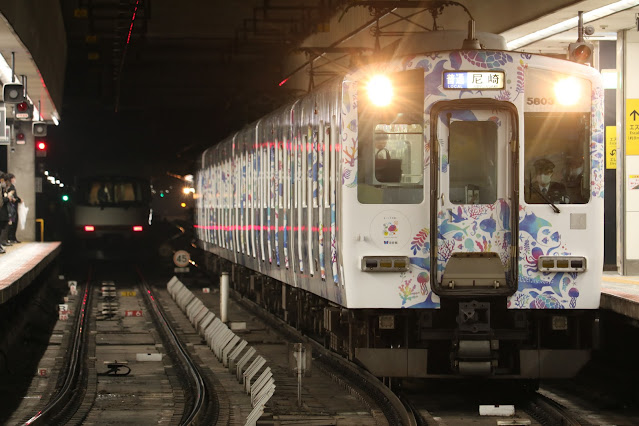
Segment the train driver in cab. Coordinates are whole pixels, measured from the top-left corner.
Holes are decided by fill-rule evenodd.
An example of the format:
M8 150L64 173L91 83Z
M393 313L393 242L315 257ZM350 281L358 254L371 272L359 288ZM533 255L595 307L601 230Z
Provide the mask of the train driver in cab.
M533 179L530 184L530 188L526 197L526 201L531 204L550 203L569 203L568 195L564 184L552 180L555 168L555 164L546 158L542 158L535 161L533 165L535 174Z

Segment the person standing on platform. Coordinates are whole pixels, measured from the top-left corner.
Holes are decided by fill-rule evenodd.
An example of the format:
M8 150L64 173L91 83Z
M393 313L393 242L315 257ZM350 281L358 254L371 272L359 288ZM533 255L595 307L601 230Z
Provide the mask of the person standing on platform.
M7 186L7 194L9 195L10 201L8 207L8 213L9 219L7 237L7 242L11 244L20 243L21 241L17 240L16 234L18 221L18 204L23 201L18 197L15 185L16 181L16 177L12 173L8 173L5 178Z
M0 254L5 254L4 246L9 245L6 240L7 230L8 220L9 222L8 210L9 198L6 196L8 195L6 191L7 187L4 172L0 172L0 191L1 195L0 204Z

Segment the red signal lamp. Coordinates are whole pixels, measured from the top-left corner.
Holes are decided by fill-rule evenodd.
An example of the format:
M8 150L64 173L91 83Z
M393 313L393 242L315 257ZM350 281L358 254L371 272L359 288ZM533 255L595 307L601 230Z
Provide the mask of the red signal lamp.
M26 143L26 138L24 133L17 133L16 136L16 144L23 145Z
M43 151L46 150L47 144L46 146L46 142L42 141L37 141L36 143L36 147L39 151Z
M95 227L92 225L85 225L84 228L85 232L93 232L95 231Z
M134 227L132 228L134 232L142 232L143 230L143 226L139 225L134 225L136 226L132 226Z
M27 112L29 108L29 106L27 102L24 101L17 104L16 107L19 113L20 112Z

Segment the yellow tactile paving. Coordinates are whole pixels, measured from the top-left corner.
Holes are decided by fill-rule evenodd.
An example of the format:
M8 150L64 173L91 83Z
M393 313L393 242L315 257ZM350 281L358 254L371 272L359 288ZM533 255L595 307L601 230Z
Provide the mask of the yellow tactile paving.
M639 285L639 277L628 277L608 276L604 275L602 278L603 283L604 282L619 283L630 284Z

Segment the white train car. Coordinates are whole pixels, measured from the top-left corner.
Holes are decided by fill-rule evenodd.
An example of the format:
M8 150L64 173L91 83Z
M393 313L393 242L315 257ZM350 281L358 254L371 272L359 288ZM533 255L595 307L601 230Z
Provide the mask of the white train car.
M91 175L79 179L75 193L73 214L74 232L75 241L85 255L101 257L105 250L130 254L142 251L149 251L145 247L148 241L149 228L152 221L151 198L151 187L148 179L138 177L115 175Z
M202 249L273 279L268 285L279 312L326 336L327 345L358 361L379 377L445 377L473 375L530 379L573 376L589 360L596 311L599 306L603 256L603 92L598 72L590 67L555 58L508 51L497 37L489 37L484 50L460 50L461 39L446 47L441 41L427 53L397 55L392 61L367 65L327 84L212 146L202 154L196 181L196 230Z

